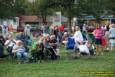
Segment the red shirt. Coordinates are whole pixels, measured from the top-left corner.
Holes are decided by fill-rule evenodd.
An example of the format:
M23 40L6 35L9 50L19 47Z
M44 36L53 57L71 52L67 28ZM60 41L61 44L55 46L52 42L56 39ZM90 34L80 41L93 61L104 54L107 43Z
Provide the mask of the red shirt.
M63 32L64 30L64 25L60 25L62 26L59 26L59 30Z

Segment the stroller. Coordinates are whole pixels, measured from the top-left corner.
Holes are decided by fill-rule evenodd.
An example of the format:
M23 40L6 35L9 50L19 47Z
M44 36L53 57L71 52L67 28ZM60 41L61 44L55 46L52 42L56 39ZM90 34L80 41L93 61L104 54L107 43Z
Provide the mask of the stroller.
M45 59L49 59L53 60L57 59L56 51L51 47L49 48L44 48L44 53Z
M37 44L35 49L31 51L31 56L33 57L30 58L30 62L38 62L36 61L40 60L40 63L44 58L44 51L43 53L44 48L42 43L38 44Z

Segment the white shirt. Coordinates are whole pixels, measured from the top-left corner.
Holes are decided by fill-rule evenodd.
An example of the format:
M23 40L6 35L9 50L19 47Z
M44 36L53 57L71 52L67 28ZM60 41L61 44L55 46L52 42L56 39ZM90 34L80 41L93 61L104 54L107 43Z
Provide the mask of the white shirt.
M13 51L11 52L25 52L26 50L24 46L23 45L21 46L16 45L13 47Z
M10 47L14 46L15 45L15 41L7 40L6 40L5 44L7 48Z
M83 27L83 31L84 31L88 30L86 29L86 25L84 23Z
M109 37L115 37L115 28L110 28L109 33L110 33Z
M86 45L79 45L78 47L80 52L84 52L85 53L90 54L89 49Z
M6 30L4 31L8 31L8 26L6 25L1 25L3 31Z
M26 34L27 33L29 35L30 35L31 25L27 24L24 30Z
M78 41L83 41L83 37L81 31L76 31L73 37L74 37L76 43Z

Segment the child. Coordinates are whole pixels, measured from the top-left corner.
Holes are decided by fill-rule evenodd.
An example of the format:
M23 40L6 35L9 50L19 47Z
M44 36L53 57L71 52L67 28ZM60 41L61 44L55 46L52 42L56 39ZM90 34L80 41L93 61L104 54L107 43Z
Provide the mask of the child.
M106 45L105 49L108 51L110 49L109 46L109 31L107 31L109 30L105 31L105 36L104 37L106 41Z
M104 52L106 50L107 44L107 40L104 36L102 39L102 45Z

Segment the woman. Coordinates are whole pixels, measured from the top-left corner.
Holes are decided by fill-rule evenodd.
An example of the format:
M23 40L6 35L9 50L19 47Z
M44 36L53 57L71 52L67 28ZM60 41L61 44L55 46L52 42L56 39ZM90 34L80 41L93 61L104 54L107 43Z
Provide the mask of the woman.
M50 36L48 35L45 36L43 43L45 49L45 56L50 56L50 57L52 60L55 60L57 57L54 50L53 49L51 44L52 44L51 42L53 42L53 41L51 41ZM54 42L55 42L55 41Z
M68 39L69 36L67 32L66 31L62 37L62 45L63 43L66 47Z
M59 56L59 50L58 46L59 48L56 37L54 36L56 35L51 35L50 38L50 42L49 43L51 47L54 51L57 56Z
M81 32L79 27L77 25L76 27L76 31L73 37L74 37L76 43L83 41L82 42L84 41L83 36Z
M93 33L93 34L95 38L96 50L96 54L98 55L99 54L103 55L102 43L102 39L104 35L104 32L101 28L99 24L96 26L96 28Z
M11 32L8 36L6 42L5 40L5 45L7 49L8 53L9 56L13 57L12 49L15 44L16 40L13 38L13 34Z
M109 36L110 46L111 50L115 49L115 24L112 24L111 28L109 30Z
M75 53L75 58L79 56L78 51L79 47L78 49L79 46L79 42L80 43L84 41L83 36L80 30L80 27L78 26L76 26L76 31L73 37L75 41L74 51Z

